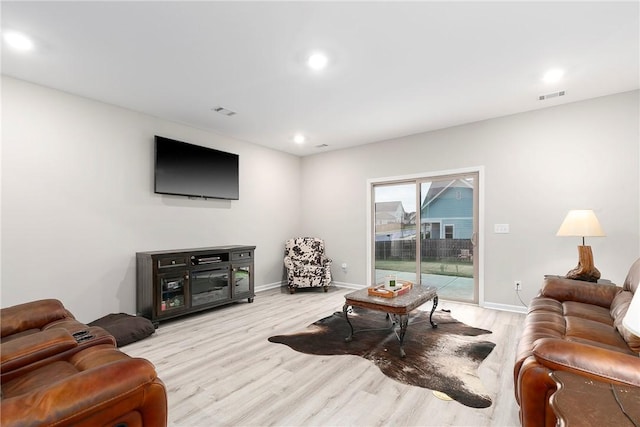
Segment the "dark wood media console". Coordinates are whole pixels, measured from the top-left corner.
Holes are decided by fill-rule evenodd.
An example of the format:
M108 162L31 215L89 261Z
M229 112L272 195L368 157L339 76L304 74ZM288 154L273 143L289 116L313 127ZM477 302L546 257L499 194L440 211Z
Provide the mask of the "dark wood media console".
M137 314L151 320L157 328L160 321L177 317L244 299L251 303L255 297L253 272L255 246L222 246L205 248L144 252L136 252L137 282L137 299L136 304Z

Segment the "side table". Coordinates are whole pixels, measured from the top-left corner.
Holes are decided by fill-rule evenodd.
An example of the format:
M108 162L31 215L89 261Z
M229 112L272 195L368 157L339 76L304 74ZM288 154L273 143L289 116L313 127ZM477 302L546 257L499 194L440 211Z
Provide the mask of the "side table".
M557 390L550 398L550 405L557 418L557 425L561 427L581 427L600 426L635 427L640 426L640 387L612 384L598 381L565 371L555 371L550 374L558 386Z

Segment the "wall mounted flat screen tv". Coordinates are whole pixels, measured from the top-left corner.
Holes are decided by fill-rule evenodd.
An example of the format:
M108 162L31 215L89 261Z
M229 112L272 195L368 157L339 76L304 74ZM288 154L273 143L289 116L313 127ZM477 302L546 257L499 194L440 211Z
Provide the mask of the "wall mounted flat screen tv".
M160 194L180 195L194 197L239 200L239 159L238 155L175 140L155 135L155 169L154 192Z

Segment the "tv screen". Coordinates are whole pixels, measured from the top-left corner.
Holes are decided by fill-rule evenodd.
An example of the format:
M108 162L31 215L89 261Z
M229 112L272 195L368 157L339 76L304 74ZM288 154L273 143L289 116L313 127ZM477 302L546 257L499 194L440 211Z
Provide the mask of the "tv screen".
M154 192L160 194L181 195L195 197L239 200L239 159L238 155L183 142L155 135L155 173Z

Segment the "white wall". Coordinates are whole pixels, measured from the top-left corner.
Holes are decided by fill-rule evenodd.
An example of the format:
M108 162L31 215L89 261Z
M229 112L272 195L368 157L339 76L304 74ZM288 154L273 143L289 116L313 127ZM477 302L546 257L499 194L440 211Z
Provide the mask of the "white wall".
M484 237L485 301L496 304L519 305L511 285L515 279L523 280L525 300L536 294L543 274L563 274L576 265L579 239L555 237L555 233L569 208L594 208L608 237L587 239L603 277L621 283L631 262L640 255L640 151L638 91L625 93L302 158L9 78L2 77L2 88L1 301L3 307L39 298L58 297L85 323L111 312L135 312L135 251L231 244L256 244L256 286L264 286L281 281L283 240L298 234L324 236L329 254L334 260L334 281L359 285L366 283L366 183L369 179L481 166L485 168ZM241 192L240 201L202 201L153 194L153 135L157 134L240 154ZM504 236L492 233L494 223L510 223L512 232ZM345 273L339 266L343 261L350 265Z
M9 78L2 77L2 264L1 303L3 307L40 298L59 298L81 321L88 322L111 312L135 313L135 251L187 248L231 244L256 245L256 287L281 281L283 244L286 239L299 233L300 158L233 139ZM158 195L153 193L153 138L156 134L239 154L240 158L240 201L193 200L183 197Z
M513 280L523 280L523 299L528 300L538 292L544 274L564 274L577 264L579 238L562 238L554 236L569 209L594 209L608 237L586 239L593 249L595 264L605 278L621 283L633 261L640 256L640 172L639 91L629 92L460 126L303 158L302 215L303 233L325 237L328 255L334 259L334 281L365 285L367 276L366 265L366 180L371 179L483 166L485 173L485 209L480 238L484 240L485 301L489 304L515 306L519 304L513 288ZM510 223L510 234L493 234L495 223ZM344 261L349 267L345 273L339 266Z

